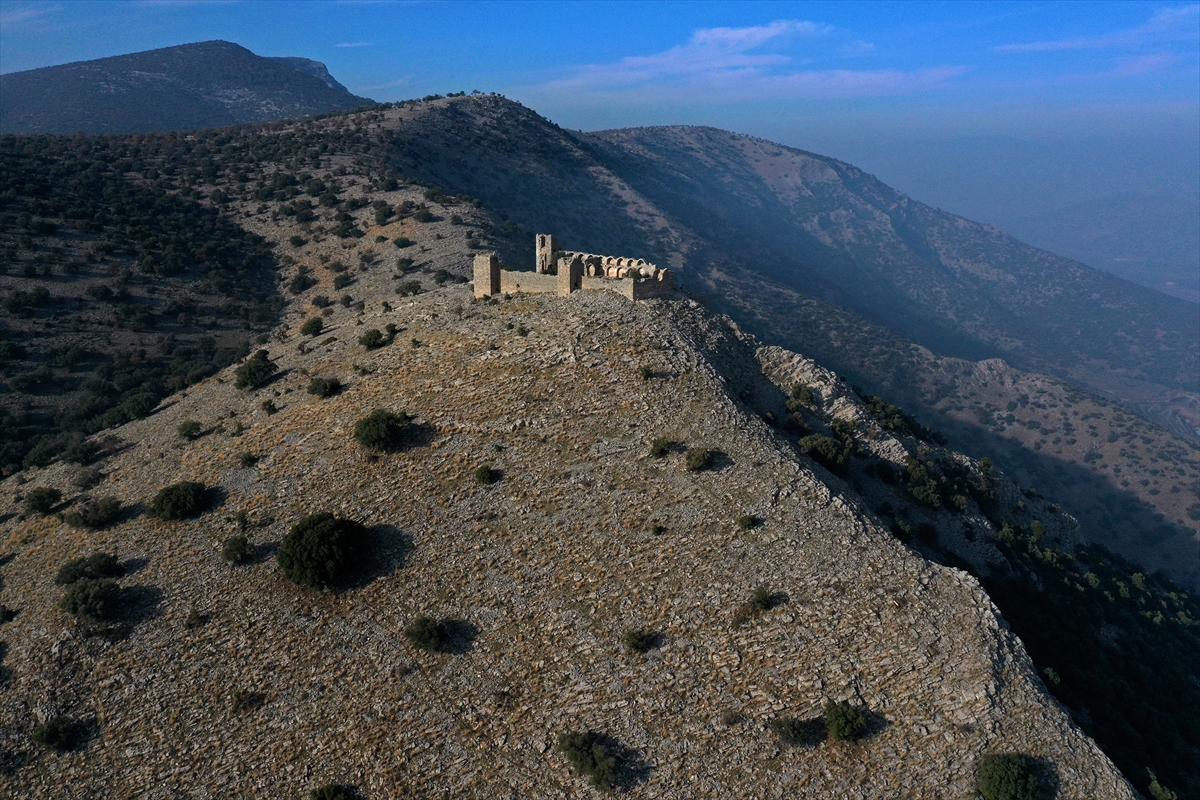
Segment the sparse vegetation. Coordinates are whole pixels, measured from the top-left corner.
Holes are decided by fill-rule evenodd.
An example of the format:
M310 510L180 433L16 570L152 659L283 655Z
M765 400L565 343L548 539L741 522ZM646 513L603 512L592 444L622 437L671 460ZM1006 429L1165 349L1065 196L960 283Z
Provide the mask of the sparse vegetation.
M743 515L738 518L737 523L740 530L745 531L750 530L759 526L762 524L762 519L755 515Z
M651 380L654 376L654 372L652 368L647 365L642 365L638 370L638 375L641 380Z
M351 795L341 786L334 784L327 784L314 789L310 793L310 800L352 800Z
M158 492L151 504L151 513L156 517L163 520L183 520L200 514L207 506L207 489L202 482L183 481L165 487Z
M651 442L650 451L652 456L659 458L666 456L670 452L673 442L669 439L665 437L656 437Z
M477 467L473 474L476 481L484 485L490 485L496 482L500 479L500 472L485 464Z
M77 746L80 733L80 726L65 715L57 715L34 727L30 737L34 742L57 752L68 752Z
M425 615L418 617L404 629L405 638L417 649L428 652L444 652L448 643L449 636L445 625L432 617Z
M823 718L809 719L803 719L792 717L780 717L770 721L770 729L785 744L798 747L814 747L826 740L828 732Z
M599 735L590 731L585 732L569 732L558 735L557 749L564 754L574 769L588 778L594 787L603 791L610 791L616 788L618 763L615 757Z
M755 610L760 612L769 610L773 607L774 597L768 586L760 585L755 590L751 598L751 603Z
M354 429L354 437L359 444L369 450L383 452L399 450L404 446L410 419L408 415L402 412L398 413L382 409L378 409L357 422Z
M281 543L278 559L285 575L289 580L318 590L333 588L342 585L356 573L364 556L367 543L367 530L356 521L334 517L331 513L322 512L302 518L284 537Z
M388 342L384 334L380 330L372 328L363 333L358 340L359 344L368 350L376 349L384 346Z
M98 625L114 621L119 618L122 608L120 587L116 581L110 578L94 578L82 577L70 584L59 604L61 610L76 617L85 624Z
M187 420L180 424L177 429L177 433L179 437L185 440L190 441L194 440L199 437L202 431L202 426L198 421L192 420Z
M1039 781L1030 759L1025 756L1014 753L986 754L980 758L977 769L977 790L984 800L1041 800L1043 795Z
M844 475L850 458L851 448L844 443L822 434L816 434L802 437L800 444L804 452L835 475Z
M656 639L655 633L649 629L641 628L630 628L625 631L622 638L623 645L629 650L636 653L646 653L654 647Z
M320 335L324 328L324 324L321 317L312 317L305 321L299 328L299 333L306 336L313 337ZM315 304L316 298L313 299ZM326 303L328 302L326 297Z

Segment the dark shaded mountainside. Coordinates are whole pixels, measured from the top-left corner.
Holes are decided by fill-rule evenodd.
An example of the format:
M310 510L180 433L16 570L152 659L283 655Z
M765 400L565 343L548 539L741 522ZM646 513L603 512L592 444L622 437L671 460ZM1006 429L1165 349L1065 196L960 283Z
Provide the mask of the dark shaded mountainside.
M868 389L904 403L981 454L996 455L1013 475L1070 505L1089 537L1193 584L1200 580L1200 504L1195 433L1200 416L1197 388L1200 312L1195 306L1023 244L998 230L921 205L843 162L711 128L648 128L585 134L566 131L516 103L489 96L426 103L388 112L380 125L381 163L449 190L477 196L526 230L555 231L566 246L587 251L640 255L680 269L688 289L708 292L707 302L757 334L821 361ZM501 256L517 264L532 258L529 239L519 237ZM1111 405L1113 398L1182 437Z
M236 44L223 41L210 41L14 73L0 76L0 133L108 134L195 129L271 121L371 105L371 100L353 95L335 80L321 62L291 57L263 58Z

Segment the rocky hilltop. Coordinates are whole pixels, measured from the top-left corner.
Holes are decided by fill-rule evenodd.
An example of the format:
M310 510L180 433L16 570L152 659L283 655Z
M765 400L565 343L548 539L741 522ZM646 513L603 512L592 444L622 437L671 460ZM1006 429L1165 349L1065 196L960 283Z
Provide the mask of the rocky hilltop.
M114 429L99 471L58 463L2 484L3 601L18 614L5 627L1 784L10 793L43 797L285 797L331 782L354 786L364 797L588 797L594 792L555 747L558 734L579 729L602 733L619 759L618 787L636 797L973 797L978 759L986 753L1019 752L1035 758L1059 798L1135 798L1115 767L1045 690L1022 646L972 574L931 561L899 540L873 505L890 496L896 517L935 526L968 568L987 574L1000 534L972 498L957 513L908 511L903 492L861 470L930 454L912 435L891 433L837 376L796 354L761 343L686 297L635 304L608 293L476 300L453 276L466 276L472 253L446 222L423 227L402 219L367 229L367 236L418 237L419 272L395 249L360 260L344 303L321 303L338 273L320 267L349 253L336 238L311 242L300 257L316 277L263 348L280 372L262 389L236 389L232 367L168 399L151 416ZM355 582L337 592L316 592L285 580L275 558L282 537L302 516L325 510L370 528L373 556ZM65 561L97 551L114 552L123 566L122 617L108 636L89 636L60 609L55 573ZM779 717L811 718L831 699L865 710L867 734L857 742L787 747L768 728ZM816 463L778 422L786 408L811 432L849 431L858 453L844 480ZM354 439L355 422L378 408L411 415L405 448L392 454L367 452ZM208 486L210 507L197 518L166 523L147 513L157 490L185 479ZM1068 546L1079 533L1071 520L996 478L993 502L1044 517L1046 541ZM84 745L59 755L29 744L32 727L59 714L77 720ZM82 503L87 495L119 499L124 516L101 531L73 528L61 519ZM453 631L453 644L437 655L416 650L403 633L420 614L442 619ZM222 543L241 531L253 545L249 563L232 567L221 558ZM37 487L58 487L64 500L46 516L22 511ZM338 378L343 390L327 398L306 393L313 377ZM645 654L621 644L630 627L652 633ZM708 449L708 464L690 470L686 449ZM388 331L377 348L358 343L371 330ZM459 210L468 226L488 219L470 207ZM269 237L273 228L262 216L245 224ZM385 197L394 202L421 196L402 187ZM313 317L324 320L316 336L298 332ZM787 402L798 382L809 388L801 404ZM975 477L979 465L946 452ZM407 267L405 297L394 289Z
M353 95L330 75L324 64L305 58L261 57L232 42L209 41L1 75L0 90L4 100L0 114L0 132L25 134L68 133L111 134L195 129L277 120L369 105L371 100Z

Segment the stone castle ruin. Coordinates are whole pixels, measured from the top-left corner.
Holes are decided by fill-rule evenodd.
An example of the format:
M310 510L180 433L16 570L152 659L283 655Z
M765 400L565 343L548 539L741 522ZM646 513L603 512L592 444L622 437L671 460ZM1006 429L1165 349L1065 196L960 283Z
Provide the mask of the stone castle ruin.
M674 273L641 259L598 255L557 249L553 234L536 234L535 268L533 272L501 269L496 252L477 255L474 260L474 291L477 298L500 294L528 293L554 293L565 295L582 290L595 290L615 292L633 300L638 300L667 295L674 291Z

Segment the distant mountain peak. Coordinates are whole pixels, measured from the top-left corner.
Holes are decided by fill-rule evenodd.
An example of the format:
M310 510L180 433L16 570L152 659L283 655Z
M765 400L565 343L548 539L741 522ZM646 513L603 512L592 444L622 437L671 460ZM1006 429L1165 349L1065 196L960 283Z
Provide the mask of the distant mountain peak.
M372 101L352 94L330 74L324 63L300 57L261 57L234 42L212 40L1 75L0 94L5 99L0 112L0 133L34 134L55 133L126 133L192 129L277 120L369 105Z

